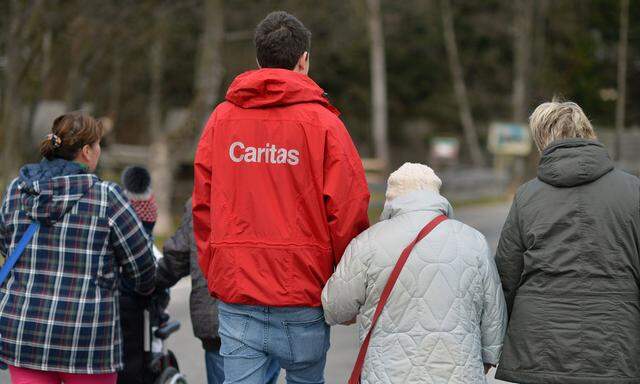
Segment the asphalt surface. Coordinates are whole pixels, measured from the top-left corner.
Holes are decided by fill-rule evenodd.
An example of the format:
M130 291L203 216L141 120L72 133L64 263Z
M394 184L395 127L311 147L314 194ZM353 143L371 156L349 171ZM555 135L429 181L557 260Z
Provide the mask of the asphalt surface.
M179 360L181 371L185 373L190 383L206 383L203 353L200 343L193 337L188 312L188 296L190 288L190 283L188 279L184 279L172 289L170 306L168 310L174 319L179 320L182 324L181 330L169 339L169 346L176 354ZM355 326L337 326L332 329L331 346L328 356L325 376L327 384L342 384L347 382L357 354L358 342ZM481 231L486 237L490 245L495 249L501 228L509 209L509 203L481 206L465 207L454 210L455 218ZM285 383L284 370L281 375L279 383ZM505 383L491 378L490 383Z

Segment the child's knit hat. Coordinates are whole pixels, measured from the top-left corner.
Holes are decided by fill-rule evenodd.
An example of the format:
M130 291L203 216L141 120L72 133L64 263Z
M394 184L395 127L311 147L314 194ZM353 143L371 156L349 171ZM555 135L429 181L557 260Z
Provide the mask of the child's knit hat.
M125 194L129 199L131 204L139 218L144 223L154 223L157 219L157 205L151 189L151 178L150 174L146 168L139 166L129 166L122 172L121 179L123 185Z

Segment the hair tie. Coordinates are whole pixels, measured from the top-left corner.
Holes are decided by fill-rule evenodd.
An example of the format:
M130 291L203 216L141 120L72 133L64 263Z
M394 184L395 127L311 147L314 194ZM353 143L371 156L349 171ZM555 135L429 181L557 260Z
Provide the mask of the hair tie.
M57 149L58 148L60 147L62 143L62 139L58 136L54 134L48 134L47 137L48 141L49 139L53 147Z

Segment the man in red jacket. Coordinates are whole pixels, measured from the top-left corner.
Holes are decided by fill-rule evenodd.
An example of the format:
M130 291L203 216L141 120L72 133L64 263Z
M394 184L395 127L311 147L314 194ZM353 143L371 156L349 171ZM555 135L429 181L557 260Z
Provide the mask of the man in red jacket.
M215 109L206 125L197 150L194 169L193 220L200 265L208 281L209 292L219 299L221 350L224 360L226 383L260 383L271 359L275 359L286 370L288 383L324 383L323 374L329 342L329 328L325 323L321 306L321 291L340 259L348 243L369 225L367 214L369 194L361 161L351 139L336 110L328 101L323 90L308 76L310 33L299 20L285 12L272 12L257 26L255 40L259 69L240 74L228 89L225 101Z

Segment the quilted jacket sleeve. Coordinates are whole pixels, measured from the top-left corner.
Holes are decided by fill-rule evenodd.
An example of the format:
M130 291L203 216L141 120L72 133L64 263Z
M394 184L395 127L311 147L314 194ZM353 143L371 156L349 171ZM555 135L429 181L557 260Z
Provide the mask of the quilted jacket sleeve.
M505 298L507 305L508 314L510 317L514 300L524 266L524 253L526 249L522 237L518 221L518 215L517 200L515 198L505 223L503 227L497 250L495 259L500 277Z
M492 257L488 246L486 240L482 239L484 243L481 258L480 268L483 284L483 305L481 323L482 358L485 364L497 365L499 361L502 349L507 323L507 315L506 306L496 265Z
M209 267L209 241L211 233L211 188L213 145L212 146L214 124L216 117L216 112L214 111L208 121L198 144L194 162L194 186L192 198L192 206L193 228L198 254L199 265L206 278Z
M366 263L369 248L365 241L361 240L361 236L352 241L347 248L335 272L326 285L323 290L322 299L326 322L330 325L334 325L348 322L354 319L359 313L360 307L364 304L366 296L367 276L368 267Z
M119 186L113 184L109 191L109 221L111 233L110 239L118 264L122 266L123 278L132 284L136 292L144 295L152 292L154 288L155 262L152 249L152 243L137 216L123 195Z
M324 184L323 191L326 215L329 227L335 260L335 265L339 262L342 255L349 242L363 231L369 227L368 208L370 196L364 170L361 160L348 132L342 123L338 121L338 126L327 131L324 165Z

